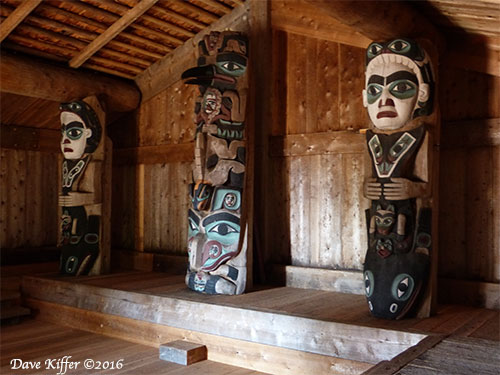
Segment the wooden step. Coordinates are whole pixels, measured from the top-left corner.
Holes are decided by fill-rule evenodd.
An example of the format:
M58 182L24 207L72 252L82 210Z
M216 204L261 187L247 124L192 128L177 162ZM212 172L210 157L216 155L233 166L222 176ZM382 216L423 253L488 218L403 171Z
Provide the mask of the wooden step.
M126 290L126 275L94 277L87 282L80 278L78 283L72 278L27 276L23 278L23 291L29 306L40 311L39 318L87 328L92 331L116 335L133 341L158 345L166 342L181 339L208 346L208 359L266 372L287 374L298 373L308 373L314 369L319 373L329 372L333 368L339 373L352 374L361 373L379 361L390 359L422 340L425 335L382 328L342 323L334 320L328 321L290 314L294 294L299 294L299 299L307 299L307 295L318 295L317 306L324 302L324 292L308 291L290 288L281 288L251 293L241 296L207 296L192 292L185 287L181 277L176 279L163 274L166 285L163 293L156 286L148 291L138 291L139 276L134 272L131 276L134 291ZM260 305L264 297L275 304L284 306L282 311L269 309L269 304ZM144 286L158 285L150 274L144 276ZM111 289L104 285L114 285L125 290ZM350 309L346 305L344 313Z

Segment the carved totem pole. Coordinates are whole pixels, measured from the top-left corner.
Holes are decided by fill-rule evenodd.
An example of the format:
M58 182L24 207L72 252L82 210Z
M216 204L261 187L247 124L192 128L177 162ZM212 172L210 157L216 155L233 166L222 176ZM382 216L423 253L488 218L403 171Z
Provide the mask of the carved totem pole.
M106 139L104 125L104 114L96 97L90 97L85 99L61 104L60 108L61 112L60 116L62 133L61 148L64 158L62 165L62 189L58 199L61 210L61 246L60 273L72 275L98 274L104 271L107 265L109 252L109 243L103 243L103 196L105 192L102 185L102 179Z
M370 171L364 183L364 196L371 200L371 208L367 210L368 246L364 266L364 280L369 309L374 316L389 319L399 319L416 308L427 286L430 271L432 244L432 159L435 119L433 113L435 85L430 58L418 43L409 39L401 38L382 43L372 43L366 51L366 77L363 101L372 123L366 134Z
M195 106L195 122L196 126L195 147L195 158L192 174L193 181L190 187L191 206L188 213L188 244L189 266L185 281L188 287L198 292L210 294L239 294L244 292L247 278L247 264L246 221L242 214L244 199L244 178L246 157L245 120L248 80L246 72L248 56L248 42L246 37L236 32L210 32L199 44L198 66L185 71L182 76L186 83L198 85L200 93Z

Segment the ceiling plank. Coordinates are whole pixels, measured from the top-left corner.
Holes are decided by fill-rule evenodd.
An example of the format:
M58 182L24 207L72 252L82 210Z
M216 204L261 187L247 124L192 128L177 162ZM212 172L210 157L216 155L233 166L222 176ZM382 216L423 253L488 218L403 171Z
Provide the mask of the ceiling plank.
M134 22L138 18L154 5L159 0L143 0L138 5L131 9L122 17L107 29L104 33L100 35L92 42L83 49L80 54L79 54L69 61L69 65L73 68L78 68L88 59L106 44L122 31Z
M316 6L317 10L334 18L338 21L350 27L371 40L380 41L402 36L424 38L430 40L436 47L438 51L444 47L444 38L428 18L418 13L415 9L405 2L383 1L357 1L305 0Z
M11 14L11 15L0 24L0 42L4 40L16 27L19 24L28 16L30 12L34 10L41 2L42 0L23 1Z
M133 83L95 73L95 74L72 70L60 66L44 63L33 58L23 58L3 51L0 61L0 86L2 92L61 102L82 98L91 95L96 95L104 99L110 112L121 112L133 110L140 104L140 92Z

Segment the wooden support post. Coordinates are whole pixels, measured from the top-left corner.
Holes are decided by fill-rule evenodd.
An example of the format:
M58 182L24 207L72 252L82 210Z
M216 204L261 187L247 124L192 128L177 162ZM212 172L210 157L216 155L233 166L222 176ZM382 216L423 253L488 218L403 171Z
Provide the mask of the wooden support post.
M165 361L171 362L187 366L207 359L207 347L204 345L194 343L181 340L177 340L165 344L161 344L159 348L159 358Z
M138 164L136 170L136 203L135 205L136 209L135 232L135 247L137 251L142 252L144 251L144 164Z

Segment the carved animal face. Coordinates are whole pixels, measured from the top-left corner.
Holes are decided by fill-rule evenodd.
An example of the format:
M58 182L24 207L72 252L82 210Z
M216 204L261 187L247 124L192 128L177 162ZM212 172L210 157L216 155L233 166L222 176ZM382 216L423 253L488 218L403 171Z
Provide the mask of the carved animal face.
M402 254L393 254L386 258L382 258L375 252L368 251L366 258L364 272L365 293L370 311L374 316L387 319L398 319L402 317L414 306L415 300L419 294L420 290L424 288L429 265L429 256L425 254L413 252Z
M380 205L379 205L376 212L374 216L376 230L379 234L388 235L391 231L396 221L395 211L394 206L390 205L386 210L382 209Z
M189 224L188 231L188 251L191 270L210 272L215 270L220 265L232 258L237 254L240 234L240 219L241 193L237 190L222 187L216 188L212 198L210 212L206 215L201 215L197 212L193 210L189 210L188 215Z

